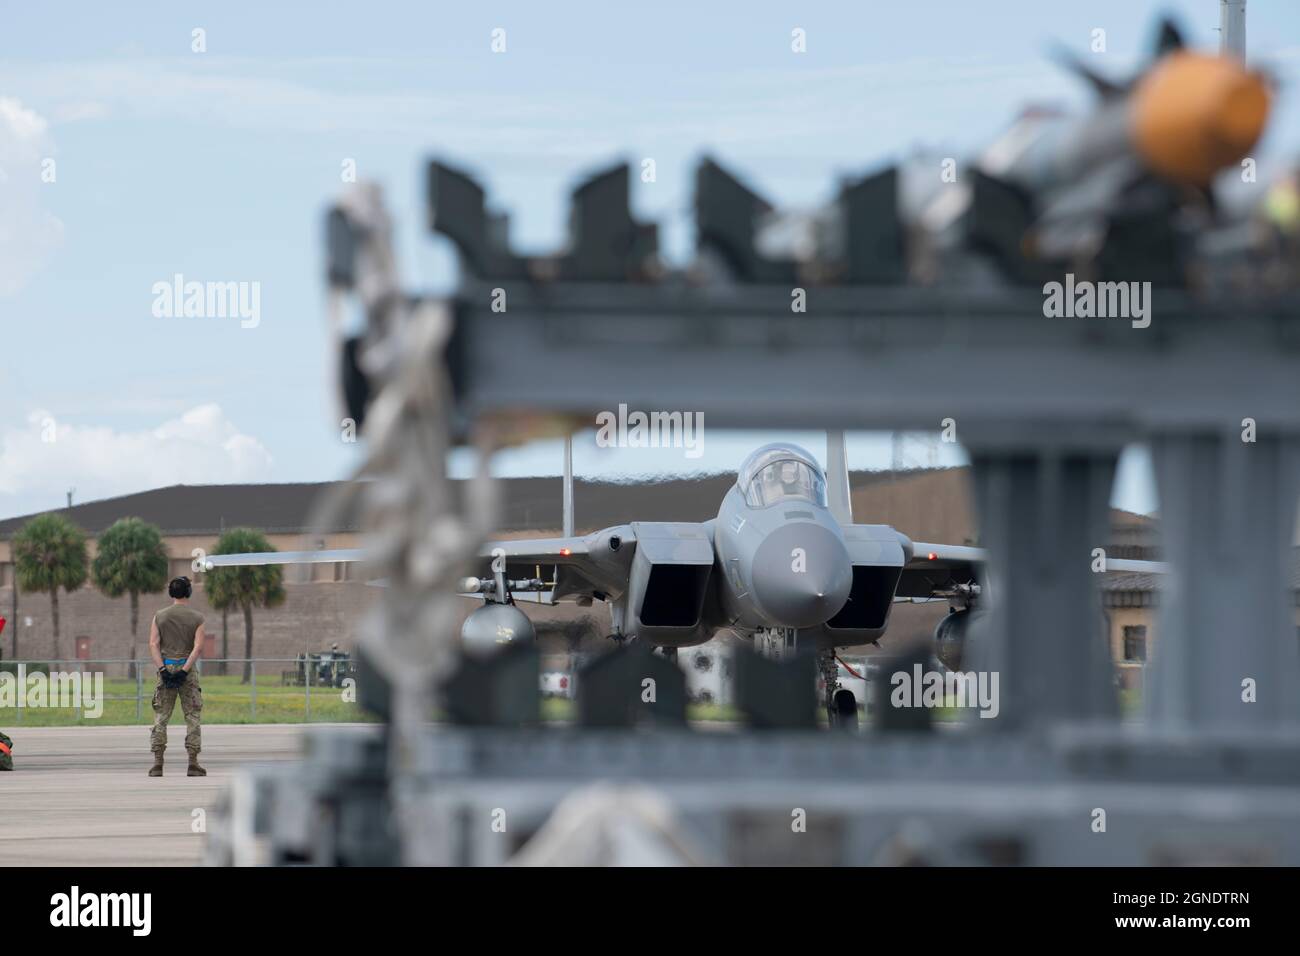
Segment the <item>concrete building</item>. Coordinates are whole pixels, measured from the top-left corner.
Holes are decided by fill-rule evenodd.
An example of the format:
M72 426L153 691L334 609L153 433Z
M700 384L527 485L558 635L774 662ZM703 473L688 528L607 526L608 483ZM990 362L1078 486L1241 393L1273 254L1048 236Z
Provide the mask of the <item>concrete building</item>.
M209 607L200 576L190 569L197 550L211 551L223 531L240 526L262 530L276 550L359 546L360 536L354 512L345 514L322 533L313 533L312 507L330 485L319 484L175 486L82 504L59 510L87 534L90 560L95 559L97 536L122 517L138 517L161 528L170 563L170 576L187 575L196 582L193 605L207 616L208 645L205 658L245 656L243 615L236 609L225 616ZM280 608L254 611L254 657L292 658L304 650L318 651L334 641L347 642L375 591L356 578L354 566L340 564L286 568L286 601ZM151 613L169 603L165 592L140 597L140 633L134 643L130 634L128 598L106 598L89 583L71 594L59 593L62 656L90 660L129 658L133 642L138 657L146 657ZM5 658L46 660L54 656L50 601L47 594L19 593L15 596L11 538L33 515L0 521L0 614L10 619L0 645Z

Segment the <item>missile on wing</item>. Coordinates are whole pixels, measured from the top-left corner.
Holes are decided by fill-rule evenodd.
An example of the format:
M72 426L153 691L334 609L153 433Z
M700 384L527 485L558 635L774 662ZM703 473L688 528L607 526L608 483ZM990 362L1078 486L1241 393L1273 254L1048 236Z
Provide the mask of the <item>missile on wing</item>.
M1176 28L1166 21L1159 32L1153 62L1126 83L1103 78L1080 60L1066 54L1066 64L1090 83L1099 98L1095 109L1078 118L1038 109L1027 113L983 155L958 189L935 188L920 214L924 236L941 249L946 243L983 254L1012 282L1037 283L1072 271L1098 280L1147 280L1162 286L1187 286L1190 260L1196 251L1191 232L1213 226L1215 211L1212 183L1216 175L1240 162L1258 142L1268 118L1271 96L1269 80L1234 58L1187 51Z
M735 281L862 285L889 285L904 281L960 286L1037 285L1071 272L1094 281L1150 281L1156 286L1187 287L1203 245L1198 240L1219 224L1212 180L1247 156L1263 132L1270 110L1270 81L1235 58L1188 51L1176 27L1165 21L1159 31L1152 60L1137 76L1123 82L1106 78L1072 54L1061 55L1067 67L1085 79L1098 96L1095 107L1076 117L1052 108L1029 108L971 164L934 158L912 160L843 183L835 201L811 213L782 214L711 160L702 163L696 181L696 211L702 255L699 269L728 272Z

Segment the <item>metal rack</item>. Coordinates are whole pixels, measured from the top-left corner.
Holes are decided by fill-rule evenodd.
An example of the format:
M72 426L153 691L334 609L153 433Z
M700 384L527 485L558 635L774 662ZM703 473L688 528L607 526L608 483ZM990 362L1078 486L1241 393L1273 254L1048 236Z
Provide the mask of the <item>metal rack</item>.
M765 261L753 250L754 197L711 165L702 167L697 198L702 258L731 264L667 274L654 260L654 230L629 214L627 168L608 170L575 190L571 244L557 256L526 261L500 242L482 190L467 176L436 162L430 166L430 225L457 242L465 279L449 301L403 300L408 319L393 321L393 293L366 298L372 330L350 353L392 351L396 327L441 324L446 349L429 352L430 389L447 397L436 416L410 420L450 441L471 440L486 420L584 420L612 404L703 412L712 427L937 429L949 418L971 458L981 534L997 596L976 642L975 668L1002 674L1002 716L951 732L842 734L425 726L420 705L457 665L448 634L416 641L409 626L444 609L435 574L396 576L389 616L363 652L376 666L368 697L387 702L388 728L307 734L304 768L255 771L238 787L209 847L213 861L475 864L567 861L554 834L530 857L526 844L578 793L593 821L627 820L671 859L701 862L1135 864L1300 863L1300 658L1286 569L1300 480L1300 298L1222 301L1177 288L1156 288L1149 328L1118 319L1046 318L1038 288L916 286L850 247L832 269ZM1104 543L1108 498L1120 449L1133 440L1149 441L1156 462L1165 558L1172 565L1145 722L1121 726L1101 626L1091 552ZM850 240L888 251L904 240L888 217L887 181L867 179L849 194ZM331 218L331 275L337 286L360 287L357 264L376 235L339 210ZM399 408L401 375L354 359L344 369L356 417L388 395ZM401 684L383 664L390 640L442 664L416 670L426 687L403 711ZM422 534L389 513L388 571L400 570ZM393 458L408 484L437 498L439 475ZM657 815L639 802L648 790L669 810ZM806 292L807 312L791 312L792 289ZM1242 441L1243 418L1256 422L1255 441ZM806 830L791 830L793 811L806 812ZM1254 681L1254 701L1242 700L1242 681ZM450 543L442 576L454 573Z

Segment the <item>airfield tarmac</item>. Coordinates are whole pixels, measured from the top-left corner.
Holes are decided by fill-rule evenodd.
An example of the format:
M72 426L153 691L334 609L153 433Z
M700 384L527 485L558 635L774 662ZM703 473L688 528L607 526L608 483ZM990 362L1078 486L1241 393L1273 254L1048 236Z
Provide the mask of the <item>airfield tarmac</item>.
M149 778L146 773L152 764L148 726L123 726L13 729L15 772L0 774L0 798L5 830L0 846L0 866L197 865L201 860L204 835L193 831L196 809L203 809L209 818L236 769L248 764L297 758L302 724L214 725L203 728L203 750L200 761L209 774L199 779L185 776L187 760L182 741L184 728L172 728L163 778Z
M149 726L140 725L8 728L14 738L15 772L0 773L0 810L6 830L0 844L0 866L193 866L202 863L205 834L194 831L195 811L202 809L209 820L238 767L300 758L300 736L305 727L346 729L356 724L313 723L244 725L216 724L204 727L201 763L209 773L203 778L186 777L187 758L183 746L183 727L173 724L163 778L150 778ZM735 732L740 725L729 721L691 720L692 729L716 733Z

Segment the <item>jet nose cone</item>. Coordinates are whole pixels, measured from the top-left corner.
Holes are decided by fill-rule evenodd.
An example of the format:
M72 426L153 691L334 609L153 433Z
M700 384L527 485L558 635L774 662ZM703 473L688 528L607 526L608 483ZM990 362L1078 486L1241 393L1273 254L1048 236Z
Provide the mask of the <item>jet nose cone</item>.
M800 522L783 526L768 535L755 553L752 576L755 600L774 626L795 627L811 627L824 623L838 613L848 599L852 583L852 571L848 555L841 540L828 529L818 524Z

